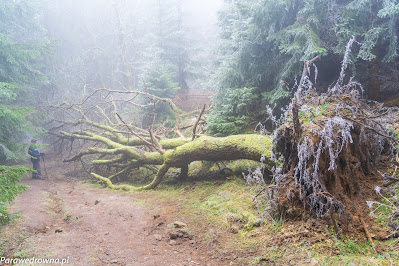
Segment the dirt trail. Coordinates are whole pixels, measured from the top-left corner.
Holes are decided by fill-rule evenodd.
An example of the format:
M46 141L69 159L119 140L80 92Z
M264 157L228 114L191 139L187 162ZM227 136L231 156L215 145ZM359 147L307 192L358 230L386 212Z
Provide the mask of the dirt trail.
M233 265L228 261L222 261L212 258L212 249L201 243L200 237L180 233L174 234L175 239L170 239L170 234L177 231L170 226L175 220L173 206L147 206L139 202L147 197L151 197L151 193L127 194L104 189L94 188L76 181L36 180L25 178L22 183L31 186L17 198L13 206L13 211L22 211L23 219L18 224L19 230L26 232L28 236L26 242L30 256L46 258L69 258L70 265L217 265Z

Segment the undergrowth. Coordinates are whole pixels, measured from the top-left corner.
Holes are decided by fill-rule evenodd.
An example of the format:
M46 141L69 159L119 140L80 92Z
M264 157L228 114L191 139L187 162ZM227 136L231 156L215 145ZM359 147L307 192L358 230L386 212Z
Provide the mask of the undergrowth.
M0 165L0 230L2 225L9 223L15 216L15 215L8 213L8 205L13 201L16 196L24 190L28 188L27 186L21 185L19 183L21 179L24 175L30 171L29 169L23 166L6 166Z
M346 238L342 241L336 238L333 228L327 228L322 224L312 224L312 221L294 221L288 220L282 216L272 218L266 214L265 206L266 201L256 203L254 196L261 188L257 186L248 186L242 177L237 176L222 180L211 181L205 180L187 183L172 184L163 184L155 191L144 192L155 196L153 200L162 205L177 206L176 220L182 219L190 228L190 232L199 237L208 245L214 245L217 252L221 254L235 252L239 263L254 265L288 264L297 263L314 263L322 265L334 265L341 262L350 265L354 264L385 265L399 259L393 250L382 256L374 253L371 245L360 241ZM265 197L258 197L257 200L265 200Z

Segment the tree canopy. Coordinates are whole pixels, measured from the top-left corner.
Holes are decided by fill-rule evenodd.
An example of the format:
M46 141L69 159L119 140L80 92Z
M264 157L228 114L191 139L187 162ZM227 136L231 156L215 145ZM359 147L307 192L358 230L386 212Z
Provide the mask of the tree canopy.
M51 45L46 39L38 17L39 12L38 8L29 1L15 1L8 0L0 2L0 129L0 163L8 159L19 159L23 157L25 144L21 142L27 134L35 134L40 126L34 127L28 117L32 117L32 106L38 98L34 96L40 91L40 86L46 83L46 75L43 73L45 68L46 55L51 51Z
M282 81L287 82L291 88L300 73L301 66L305 60L309 60L318 55L320 56L318 82L326 88L339 76L340 64L345 50L345 46L351 37L355 36L359 46L352 51L350 64L353 75L357 73L368 88L367 94L372 98L376 99L383 90L394 90L391 84L389 88L383 88L382 82L375 82L375 79L365 77L376 74L372 65L379 64L379 69L392 68L392 63L397 62L399 46L397 41L399 32L398 22L399 2L395 0L387 1L356 0L352 1L290 0L277 1L265 0L255 0L245 1L237 0L235 1L226 1L219 17L221 39L218 52L217 69L214 78L218 85L219 95L235 89L256 88L253 92L259 110L265 110L265 104L272 104L286 101L288 94ZM216 96L217 105L213 113L213 121L217 123L227 119L220 117L223 109L236 109L239 103L220 102ZM239 120L241 114L231 115L230 121ZM235 131L242 129L242 124L238 122ZM216 132L223 132L217 129L217 125L212 125Z

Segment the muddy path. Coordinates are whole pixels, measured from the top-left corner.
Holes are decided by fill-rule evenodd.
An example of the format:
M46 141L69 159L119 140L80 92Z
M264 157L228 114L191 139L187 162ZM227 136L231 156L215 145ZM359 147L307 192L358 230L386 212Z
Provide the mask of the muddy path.
M26 177L21 183L31 186L19 196L13 205L12 210L22 212L22 217L16 226L20 232L26 232L25 245L28 251L28 257L32 256L46 258L69 258L69 264L75 265L235 265L232 261L221 260L212 256L213 252L212 248L202 243L201 237L179 230L173 226L176 218L173 206L168 206L141 204L146 197L153 197L152 193L138 193L130 194L92 187L75 181L49 180L33 180Z

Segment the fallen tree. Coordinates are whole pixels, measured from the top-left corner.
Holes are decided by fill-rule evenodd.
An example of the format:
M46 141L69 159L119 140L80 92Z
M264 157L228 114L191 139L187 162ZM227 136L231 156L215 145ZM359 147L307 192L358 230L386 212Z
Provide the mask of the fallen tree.
M257 134L236 135L220 138L204 135L204 130L199 127L204 124L202 116L205 111L205 107L200 111L194 123L184 126L180 125L182 118L187 115L177 108L170 99L163 98L137 91L117 91L102 89L94 92L81 102L77 104L65 104L47 107L53 117L50 124L49 132L57 137L57 141L66 140L73 142L77 140L89 141L91 143L88 148L83 149L71 157L64 159L64 162L80 161L83 157L90 158L90 163L94 166L105 166L112 169L112 174L106 177L94 171L90 172L91 176L103 182L110 188L127 190L134 189L151 189L156 187L163 179L169 168L181 168L180 177L187 177L189 164L195 161L220 161L246 159L258 162L262 161L266 166L271 167L274 163L270 160L271 154L272 142L270 137ZM91 99L97 94L105 93L105 98L109 98L109 95L127 94L132 95L127 103L132 104L131 99L135 99L136 95L142 95L154 101L144 107L154 107L163 102L168 104L174 114L175 124L173 129L169 129L156 122L156 112L154 112L153 123L148 129L143 129L125 121L122 116L126 117L126 114L119 114L118 109L124 109L116 104L117 96L105 102L101 94L96 100ZM156 167L156 173L152 181L147 185L137 187L125 184L118 185L113 182L118 176L129 174L133 170L141 167ZM56 111L67 112L72 119L55 119ZM186 136L188 131L193 136Z

